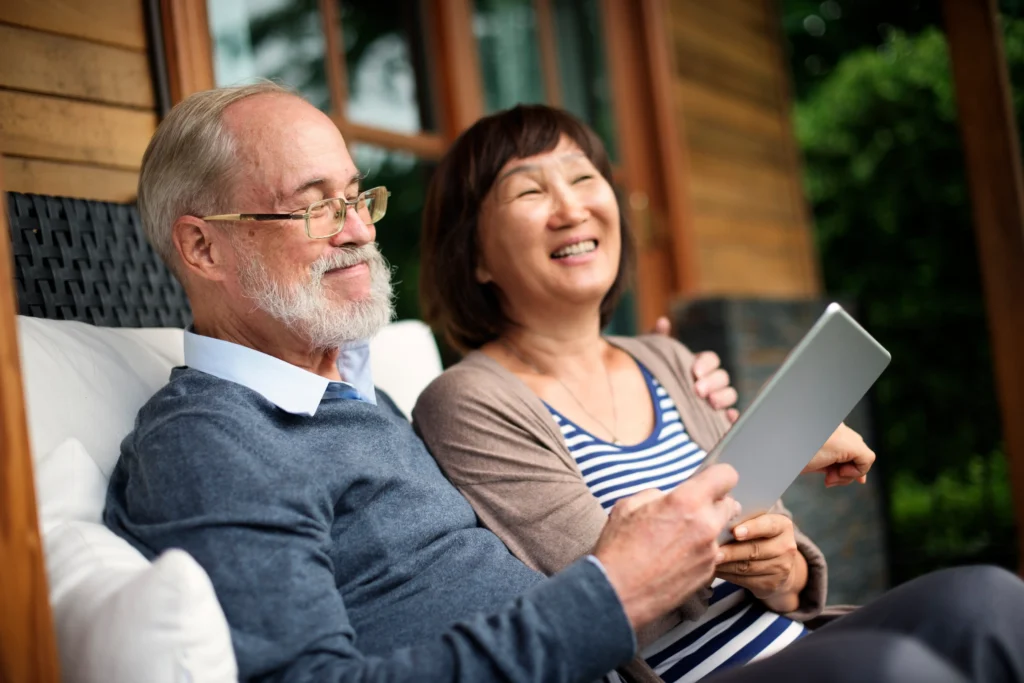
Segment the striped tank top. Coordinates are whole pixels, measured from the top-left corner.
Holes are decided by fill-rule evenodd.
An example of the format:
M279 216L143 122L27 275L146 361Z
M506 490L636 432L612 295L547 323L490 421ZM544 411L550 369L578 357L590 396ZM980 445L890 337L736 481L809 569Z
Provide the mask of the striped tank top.
M644 649L640 656L668 683L696 681L712 673L760 659L780 650L807 633L803 625L772 612L744 588L715 578L709 608L699 620L681 623ZM707 455L689 436L672 399L646 368L638 363L646 381L655 409L655 427L648 438L636 445L617 446L594 436L548 406L589 489L608 513L617 500L650 488L669 490L692 475ZM622 680L614 672L605 680L615 682Z

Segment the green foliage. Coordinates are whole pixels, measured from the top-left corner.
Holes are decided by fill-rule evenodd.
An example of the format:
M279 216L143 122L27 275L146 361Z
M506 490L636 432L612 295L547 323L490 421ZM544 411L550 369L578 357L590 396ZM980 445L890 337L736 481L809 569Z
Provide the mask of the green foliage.
M876 447L890 491L894 570L896 580L942 565L981 558L1012 563L1013 522L1004 459L999 451L1000 428L993 384L989 346L956 108L945 38L933 27L911 38L894 30L880 47L858 50L842 58L808 98L796 106L796 131L805 159L807 192L813 206L826 289L859 302L861 320L893 354L893 363L878 383L875 394ZM1024 75L1024 22L1012 20L1006 23L1007 51L1012 73Z
M963 554L974 555L983 553L997 539L989 518L1008 519L1012 517L1012 495L1008 484L1009 474L1006 459L999 450L985 456L975 455L966 460L964 473L942 472L932 484L923 483L914 477L913 472L897 471L893 474L891 487L900 494L893 499L891 513L893 523L907 535L921 539L921 546L927 556L952 557ZM961 524L938 527L932 523L937 512L940 517L961 519ZM976 528L979 532L967 538L961 532L964 525Z

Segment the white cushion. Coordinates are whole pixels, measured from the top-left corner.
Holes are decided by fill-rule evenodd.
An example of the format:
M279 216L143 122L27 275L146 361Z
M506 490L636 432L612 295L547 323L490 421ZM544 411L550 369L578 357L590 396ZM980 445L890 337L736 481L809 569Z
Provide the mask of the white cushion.
M375 384L389 395L408 418L419 395L442 371L441 359L433 334L427 325L417 320L404 320L387 325L371 342L371 363Z
M101 524L102 498L87 505L64 505L54 497L40 503L49 588L64 681L87 683L185 683L224 683L237 680L237 668L227 623L206 572L183 550L168 550L151 565L136 549ZM40 459L38 476L42 487L58 484L69 499L82 500L81 492L105 493L106 479L77 439L69 439Z
M109 478L118 457L120 442L131 430L138 410L167 381L172 367L183 363L182 331L177 329L151 329L103 328L76 322L19 317L18 322L29 431L33 452L37 459L71 436L78 439L96 462L105 477ZM41 498L45 500L46 492L40 491Z
M172 367L184 364L181 329L104 328L76 322L18 317L23 379L50 589L64 681L218 682L236 679L236 667L227 625L205 571L183 551L168 551L153 564L101 524L107 482L119 455L121 440L132 430L138 409L167 381ZM404 321L387 326L371 343L371 361L376 385L385 390L408 417L419 393L442 371L438 350L428 327L419 321Z

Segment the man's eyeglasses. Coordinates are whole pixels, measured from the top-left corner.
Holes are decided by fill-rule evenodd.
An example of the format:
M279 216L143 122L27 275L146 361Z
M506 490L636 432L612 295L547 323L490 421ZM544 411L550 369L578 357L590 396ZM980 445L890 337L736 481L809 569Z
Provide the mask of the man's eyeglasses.
M307 237L314 239L324 239L334 236L343 230L348 207L354 207L361 220L367 224L376 224L385 214L390 193L383 185L363 191L353 201L342 198L330 198L315 202L302 212L278 214L257 214L251 213L214 215L202 217L205 221L245 221L304 220Z

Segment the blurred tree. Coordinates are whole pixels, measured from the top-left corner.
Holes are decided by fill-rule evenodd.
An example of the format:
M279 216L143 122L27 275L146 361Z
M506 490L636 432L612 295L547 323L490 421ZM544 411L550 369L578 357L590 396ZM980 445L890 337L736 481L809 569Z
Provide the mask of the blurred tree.
M878 48L884 45L891 31L897 30L912 36L929 27L940 27L942 21L941 2L936 0L784 0L781 4L783 28L789 47L790 64L796 99L803 99L828 78L841 60L851 52L867 47ZM1024 0L999 0L999 7L1002 14L1009 17L1024 17Z
M911 37L893 28L881 42L838 57L833 67L795 108L796 130L805 160L807 194L813 206L826 290L856 299L863 322L893 354L893 363L875 387L876 444L889 497L893 579L899 581L941 566L982 560L1015 567L1014 525L993 382L989 346L954 94L944 36L933 26ZM1012 73L1024 77L1024 21L1006 20L1006 46ZM1017 96L1018 113L1024 102Z

